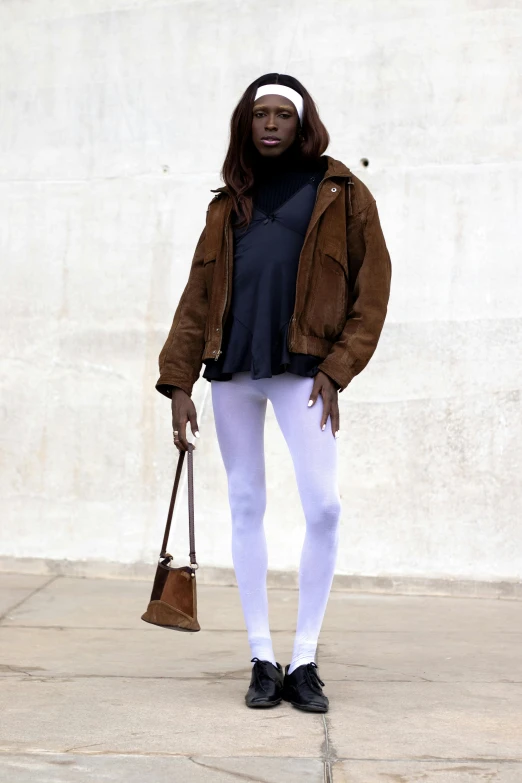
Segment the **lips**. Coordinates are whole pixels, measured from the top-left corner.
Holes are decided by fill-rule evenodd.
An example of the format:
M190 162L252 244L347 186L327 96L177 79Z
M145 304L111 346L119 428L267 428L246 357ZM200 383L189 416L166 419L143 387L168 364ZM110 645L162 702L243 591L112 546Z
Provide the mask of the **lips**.
M261 140L264 145L270 146L274 146L280 143L281 140L273 137L265 137L261 139Z

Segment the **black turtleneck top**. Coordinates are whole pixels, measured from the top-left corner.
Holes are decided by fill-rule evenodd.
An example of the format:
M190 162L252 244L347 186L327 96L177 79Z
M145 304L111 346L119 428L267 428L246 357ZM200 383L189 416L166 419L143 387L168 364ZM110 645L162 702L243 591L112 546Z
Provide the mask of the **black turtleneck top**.
M253 163L254 185L252 190L253 216L248 227L237 228L238 216L232 211L234 239L234 257L231 307L223 330L221 353L217 360L207 359L203 376L208 380L230 381L234 372L249 371L252 378L257 379L289 372L310 378L316 375L322 358L288 351L288 328L295 304L295 293L298 263L304 239L316 199L317 186L324 176L327 166L326 155L314 160L305 160L294 145L279 156L265 157L257 152Z
M307 182L311 175L319 175L315 182L316 187L326 171L327 165L326 155L314 160L308 160L300 155L293 146L292 147L281 155L276 157L264 157L258 153L253 162L254 184L252 191L253 204L265 212L270 213L282 204Z

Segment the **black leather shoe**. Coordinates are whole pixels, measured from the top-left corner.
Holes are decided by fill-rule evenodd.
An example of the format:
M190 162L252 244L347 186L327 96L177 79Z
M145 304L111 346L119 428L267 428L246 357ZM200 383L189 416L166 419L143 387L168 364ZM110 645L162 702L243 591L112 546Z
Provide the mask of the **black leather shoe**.
M274 706L280 703L282 699L282 692L284 675L281 665L276 662L276 667L269 661L259 659L255 656L252 660L254 664L251 677L250 685L245 696L245 700L248 707L269 707Z
M329 701L327 697L323 692L321 686L325 685L318 675L317 666L314 661L297 667L292 673L288 673L290 664L285 667L285 672L283 686L283 699L293 704L293 706L306 711L317 712L327 712L329 707Z

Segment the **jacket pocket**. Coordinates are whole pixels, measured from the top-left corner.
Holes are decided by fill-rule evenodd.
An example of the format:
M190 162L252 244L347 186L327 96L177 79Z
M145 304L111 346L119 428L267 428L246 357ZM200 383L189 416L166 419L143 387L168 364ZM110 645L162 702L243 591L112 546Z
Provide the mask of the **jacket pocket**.
M325 243L321 256L321 265L328 275L330 270L335 273L344 276L346 279L346 270L340 241L328 238Z
M346 321L346 313L348 286L348 280L346 268L346 257L340 241L327 238L320 250L320 260L314 286L311 327L314 334L334 341L343 329Z

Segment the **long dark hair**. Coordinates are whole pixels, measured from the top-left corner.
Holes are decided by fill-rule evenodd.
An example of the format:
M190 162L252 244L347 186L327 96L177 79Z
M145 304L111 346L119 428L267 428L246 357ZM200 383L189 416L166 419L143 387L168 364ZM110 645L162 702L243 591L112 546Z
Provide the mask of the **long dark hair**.
M297 138L295 143L299 145L301 155L306 158L319 158L327 148L330 140L328 132L321 120L312 97L303 85L295 78L289 75L276 73L268 73L256 79L247 87L232 114L230 124L230 140L228 150L220 173L231 194L234 209L238 217L238 227L248 225L252 217L253 208L251 190L254 183L254 175L252 165L254 155L257 151L252 140L252 119L256 90L262 85L276 83L290 87L297 91L303 98L303 124L298 126L298 134L302 133L302 138Z

